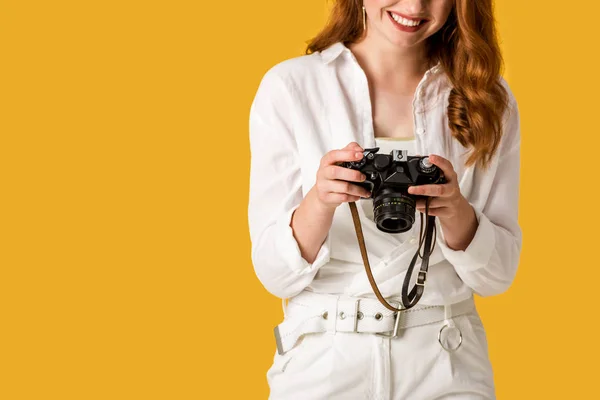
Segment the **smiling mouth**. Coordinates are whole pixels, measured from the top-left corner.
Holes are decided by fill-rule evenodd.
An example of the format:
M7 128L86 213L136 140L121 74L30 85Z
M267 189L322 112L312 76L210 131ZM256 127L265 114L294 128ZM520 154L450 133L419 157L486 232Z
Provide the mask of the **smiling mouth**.
M390 11L388 11L388 12L392 19L397 22L397 23L406 27L416 27L428 21L425 19L411 19L405 18L401 16Z

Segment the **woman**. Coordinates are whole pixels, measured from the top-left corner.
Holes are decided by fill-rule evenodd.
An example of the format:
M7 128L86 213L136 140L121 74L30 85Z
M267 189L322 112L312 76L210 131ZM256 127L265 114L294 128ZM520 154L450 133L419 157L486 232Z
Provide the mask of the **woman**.
M496 38L491 0L337 0L328 25L308 44L307 54L280 62L264 74L250 110L251 175L248 213L254 270L267 291L283 300L284 320L275 330L277 350L267 376L272 399L492 399L496 397L485 332L473 301L473 293L486 297L507 291L515 276L521 249L521 230L518 223L520 144L519 115L516 100L500 73L502 60ZM340 166L342 162L362 160L365 149L376 147L387 155L393 150L406 150L410 156L424 155L445 174L446 183L412 186L407 193L424 197L416 202L416 210L436 217L436 237L422 296L413 308L401 303L401 292L408 266L420 246L421 221L417 217L409 231L398 233L381 232L372 215L377 202L364 187L354 184L366 178L361 172ZM376 297L366 273L349 204L356 203L374 279L391 309ZM424 199L430 200L426 211Z

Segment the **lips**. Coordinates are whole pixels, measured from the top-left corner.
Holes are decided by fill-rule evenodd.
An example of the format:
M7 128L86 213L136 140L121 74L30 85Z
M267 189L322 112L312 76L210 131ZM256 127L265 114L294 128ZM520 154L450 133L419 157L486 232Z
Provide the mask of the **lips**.
M417 21L428 20L425 18L419 17L415 17L404 14L399 12L393 11L388 11L388 12L410 20Z
M388 15L391 22L397 30L404 32L416 32L422 29L430 20L424 19L417 19L419 20L411 19L413 20L398 16L401 14L392 13L388 11ZM420 21L420 23L416 25L405 25L416 21Z
M405 26L412 26L410 25L404 25L407 23L411 24L409 23L419 22L420 24L424 23L428 21L426 18L420 18L410 17L404 14L403 14L396 12L388 11L388 14L397 22L401 23ZM418 26L419 25L414 25L414 26Z

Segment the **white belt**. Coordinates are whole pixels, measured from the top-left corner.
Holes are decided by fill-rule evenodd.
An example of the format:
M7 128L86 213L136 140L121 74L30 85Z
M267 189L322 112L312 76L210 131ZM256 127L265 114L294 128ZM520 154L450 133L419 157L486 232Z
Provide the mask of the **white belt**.
M396 337L399 329L419 326L446 320L459 315L467 313L475 309L473 296L458 303L446 305L417 305L405 311L398 313L392 311L383 306L377 299L318 293L305 290L289 300L288 309L290 310L289 315L285 315L284 321L275 327L274 331L279 354L283 354L293 347L301 336L308 333L325 332L343 332L372 333L385 336ZM402 308L401 300L385 299L396 308Z

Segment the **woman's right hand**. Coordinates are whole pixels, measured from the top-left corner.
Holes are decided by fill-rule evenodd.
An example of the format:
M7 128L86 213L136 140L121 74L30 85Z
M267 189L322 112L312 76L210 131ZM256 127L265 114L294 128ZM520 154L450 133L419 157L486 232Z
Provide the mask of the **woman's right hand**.
M366 189L350 182L363 182L366 178L364 174L359 171L343 167L335 164L342 162L358 161L363 158L363 150L357 142L352 142L342 149L331 150L322 157L317 174L315 185L319 202L328 209L334 209L343 203L357 201L362 197L367 198L372 194Z

